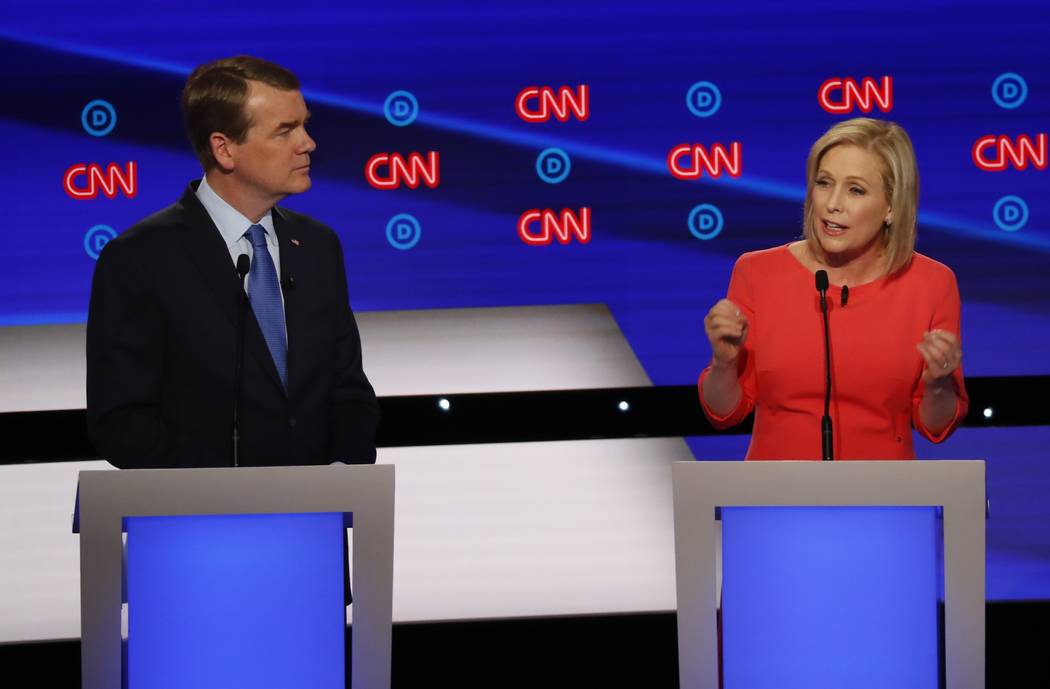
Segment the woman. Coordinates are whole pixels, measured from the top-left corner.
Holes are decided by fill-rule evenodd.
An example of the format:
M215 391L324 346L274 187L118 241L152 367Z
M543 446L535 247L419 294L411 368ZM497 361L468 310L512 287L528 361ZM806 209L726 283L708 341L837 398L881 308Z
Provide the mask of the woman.
M836 124L813 145L807 163L807 193L804 210L804 240L742 255L734 267L727 296L712 307L704 322L713 358L698 380L704 412L718 429L739 423L755 408L754 429L747 459L820 460L825 377L822 314L813 274L824 269L832 286L828 289L835 459L914 459L911 426L935 443L946 439L965 415L968 407L961 366L959 293L954 275L948 267L914 251L919 177L909 136L897 124L861 117Z

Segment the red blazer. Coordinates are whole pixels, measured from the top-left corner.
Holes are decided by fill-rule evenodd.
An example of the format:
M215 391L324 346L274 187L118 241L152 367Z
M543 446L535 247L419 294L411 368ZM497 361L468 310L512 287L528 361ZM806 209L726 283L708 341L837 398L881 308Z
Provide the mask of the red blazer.
M835 459L914 459L912 427L935 443L946 439L966 414L968 403L961 366L952 373L958 401L952 422L936 436L923 426L917 410L925 387L921 379L924 362L916 347L926 330L941 329L960 335L960 299L954 273L944 265L917 253L903 272L849 289L847 306L841 306L841 288L832 285L828 292L832 371L832 405ZM823 411L825 377L822 317L813 274L797 260L786 246L741 255L733 269L728 296L750 320L749 334L738 362L743 396L737 408L725 416L715 415L700 399L706 415L717 428L738 424L754 409L754 430L746 459L820 460L821 456L820 421ZM710 368L700 374L700 385Z

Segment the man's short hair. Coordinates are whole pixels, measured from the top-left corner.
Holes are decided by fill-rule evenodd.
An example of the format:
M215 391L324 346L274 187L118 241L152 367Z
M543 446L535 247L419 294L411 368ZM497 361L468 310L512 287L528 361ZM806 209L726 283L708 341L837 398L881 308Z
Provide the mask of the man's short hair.
M206 172L219 166L211 150L210 138L212 133L221 132L237 143L243 142L252 124L245 111L250 81L257 81L284 91L300 90L300 82L292 72L272 62L251 56L237 56L218 60L198 66L189 76L182 92L181 103L185 126L195 153Z

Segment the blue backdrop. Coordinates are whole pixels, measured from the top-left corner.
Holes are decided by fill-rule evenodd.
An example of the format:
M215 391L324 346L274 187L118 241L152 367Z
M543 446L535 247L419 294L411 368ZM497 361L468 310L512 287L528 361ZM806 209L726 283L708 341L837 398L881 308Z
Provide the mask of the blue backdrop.
M919 250L955 269L962 293L965 370L968 375L1050 374L1045 343L1050 335L1050 200L1045 148L1023 169L984 171L973 160L974 144L984 136L1037 137L1050 131L1050 17L1043 2L885 2L876 7L828 2L626 2L621 0L519 3L435 2L339 3L254 1L249 14L233 3L190 0L176 4L40 2L1 9L0 48L7 70L0 120L11 175L0 265L0 326L84 321L95 254L110 235L177 199L189 180L201 175L182 128L177 99L186 75L196 64L241 52L266 57L299 74L312 115L314 189L284 203L330 224L343 238L352 300L357 310L599 302L607 304L655 384L690 384L709 355L701 318L725 290L733 261L741 252L791 241L801 233L805 157L812 142L834 122L863 112L828 113L817 96L829 78L892 78L892 109L870 113L901 122L915 142L922 181ZM365 163L376 152L441 152L438 186L376 190L365 180ZM592 212L591 241L529 246L517 234L518 219L526 209L584 209ZM137 164L137 195L76 201L63 189L63 175L74 163ZM743 174L686 181L670 175L666 155L677 144L725 145L740 142ZM515 96L527 86L589 88L589 118L526 123L515 113ZM938 449L958 457L982 456L995 463L1034 446L1036 430L1016 430L976 453L960 434ZM537 175L537 156L547 147L561 148L572 162L569 176L555 185ZM690 213L701 203L717 208L723 225L715 237L699 239L712 225L690 227ZM1046 564L1050 547L1045 528L1029 523L1030 556ZM1044 574L1006 597L1050 597L1050 577ZM412 108L383 105L394 91L410 92L419 110L411 124L400 118ZM1047 468L1026 462L1010 476L1046 482ZM404 223L388 238L387 225L398 214L411 214L419 228ZM720 446L693 442L697 456L717 456Z
M971 160L973 144L984 135L1033 136L1050 131L1050 48L1044 39L1050 20L1040 2L976 4L898 2L852 11L836 3L665 3L592 2L507 4L406 2L354 7L335 2L253 3L251 15L217 3L192 1L146 9L130 2L42 2L6 10L0 44L9 71L0 130L14 161L0 267L0 325L83 321L94 260L85 249L101 242L87 233L100 224L118 231L174 200L199 169L188 148L178 112L178 94L185 76L198 63L241 52L272 58L300 75L313 116L315 189L286 203L331 224L343 238L355 307L362 310L583 302L607 302L656 384L689 383L708 354L700 323L708 307L724 293L732 261L741 251L790 241L800 233L805 157L811 143L834 121L863 113L829 114L818 103L818 89L827 78L893 78L893 110L871 113L902 122L915 141L922 179L920 250L954 268L963 294L966 373L971 375L1050 374L1043 343L1050 334L1050 228L1046 169L983 171ZM365 161L376 152L441 152L439 187L377 191L364 180ZM517 236L517 219L528 208L592 208L592 241L529 247ZM591 90L588 121L525 123L514 111L515 96L525 86L580 86ZM138 195L75 201L63 191L63 173L74 163L138 163ZM666 154L679 143L728 144L741 143L743 175L682 181L668 173ZM561 184L547 184L535 172L538 153L554 145L571 157L571 173ZM704 242L689 232L689 212L700 203L714 204L725 218L721 234ZM410 126L394 126L383 116L383 103L397 89L415 95L419 115ZM420 241L407 251L388 243L385 226L398 213L411 213L420 223ZM117 124L104 136L91 136L82 123L82 111L95 98L112 104ZM721 96L718 110L699 118L686 104L690 86L702 80L715 85ZM1021 198L1029 212L1023 228L1000 230L992 211L1006 195ZM1022 217L1009 200L998 212L1007 227Z

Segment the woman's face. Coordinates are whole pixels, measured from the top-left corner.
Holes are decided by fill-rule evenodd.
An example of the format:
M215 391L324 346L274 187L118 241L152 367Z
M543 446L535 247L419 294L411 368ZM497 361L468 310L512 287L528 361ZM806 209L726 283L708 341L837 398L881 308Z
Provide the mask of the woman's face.
M883 184L880 161L873 153L854 145L842 144L829 149L821 159L811 193L812 231L825 254L833 255L840 260L853 260L861 257L877 255L882 249L882 229L885 222L892 221L890 204Z

